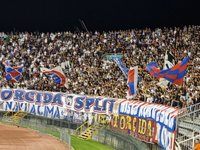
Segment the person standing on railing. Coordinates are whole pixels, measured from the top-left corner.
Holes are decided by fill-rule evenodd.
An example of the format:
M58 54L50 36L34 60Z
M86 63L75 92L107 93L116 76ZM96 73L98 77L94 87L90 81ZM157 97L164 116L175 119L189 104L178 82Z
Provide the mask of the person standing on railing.
M194 150L200 150L200 142L198 138L195 142L195 146Z

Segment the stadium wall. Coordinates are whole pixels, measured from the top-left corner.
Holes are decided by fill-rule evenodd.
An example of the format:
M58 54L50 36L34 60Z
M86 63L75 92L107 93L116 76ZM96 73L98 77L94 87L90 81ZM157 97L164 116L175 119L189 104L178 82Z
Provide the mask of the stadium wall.
M154 144L146 143L138 140L129 135L109 129L103 128L105 129L100 130L94 137L93 135L93 140L98 141L98 142L103 143L112 147L116 149L117 150L151 150L163 150L158 145Z

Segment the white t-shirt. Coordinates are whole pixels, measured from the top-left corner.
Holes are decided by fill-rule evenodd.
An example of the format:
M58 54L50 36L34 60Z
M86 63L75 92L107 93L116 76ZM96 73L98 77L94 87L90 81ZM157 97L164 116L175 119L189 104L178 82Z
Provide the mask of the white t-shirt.
M153 97L149 97L148 99L147 97L147 102L148 102L152 103L153 101Z

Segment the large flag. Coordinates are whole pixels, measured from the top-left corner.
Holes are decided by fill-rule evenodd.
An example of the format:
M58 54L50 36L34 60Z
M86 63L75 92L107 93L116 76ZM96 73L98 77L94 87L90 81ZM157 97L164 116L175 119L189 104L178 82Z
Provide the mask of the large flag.
M173 54L171 54L168 50L165 55L165 57L163 69L168 69L174 66L175 64L175 56L174 58ZM167 87L169 83L170 82L163 78L160 78L159 83L157 83L157 85L163 88L167 88Z
M156 62L152 62L147 65L146 70L149 71L150 74L158 78L164 78L170 82L175 83L173 84L181 85L183 83L183 79L186 73L186 70L189 59L189 56L188 56L181 62L180 62L174 66L170 68L161 70L159 69L157 64Z
M126 79L128 76L128 68L123 64L121 59L118 57L114 57L112 58L113 60L118 66L121 70L125 77Z
M136 95L137 91L138 77L138 66L134 67L131 67L128 72L128 81L127 79L128 87L128 91L127 98L131 98Z
M6 75L5 74L5 79L8 81L17 82L21 79L23 70L23 66L19 66L13 67L10 66L10 61L8 60L4 62Z
M42 68L41 69L42 72L53 80L53 82L61 86L66 86L67 82L67 79L64 73L63 72L61 67L59 66L56 67L52 69Z

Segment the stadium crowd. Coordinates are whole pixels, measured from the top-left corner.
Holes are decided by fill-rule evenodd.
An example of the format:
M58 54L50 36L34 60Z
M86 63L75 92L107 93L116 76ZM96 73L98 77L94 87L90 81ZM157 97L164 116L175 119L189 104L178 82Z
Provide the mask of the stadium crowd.
M1 80L1 87L10 88L19 88L39 90L50 91L60 91L70 93L104 96L118 98L126 98L127 85L127 81L118 66L112 61L105 59L105 55L113 53L121 53L123 56L123 62L128 68L137 65L139 68L139 74L142 78L142 82L138 83L138 92L135 99L139 99L145 101L170 105L177 107L182 107L200 102L200 54L200 26L188 26L190 27L178 28L149 29L120 31L85 33L60 32L56 33L30 33L26 32L22 33L0 33L0 69L2 77ZM191 52L191 56L183 86L177 86L171 83L168 88L161 88L156 84L160 81L144 70L148 63L154 61L158 62L159 67L163 67L165 54L168 49L175 57L176 63L181 60ZM55 84L40 72L40 67L53 68L59 65L62 67L65 74L68 79L67 87L61 87ZM24 69L23 76L18 83L6 82L4 78L5 75L3 61L10 60L12 66L24 64Z

